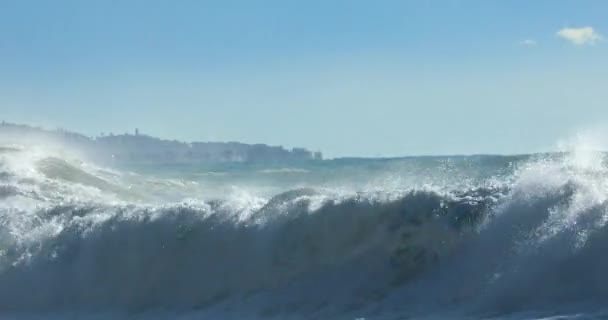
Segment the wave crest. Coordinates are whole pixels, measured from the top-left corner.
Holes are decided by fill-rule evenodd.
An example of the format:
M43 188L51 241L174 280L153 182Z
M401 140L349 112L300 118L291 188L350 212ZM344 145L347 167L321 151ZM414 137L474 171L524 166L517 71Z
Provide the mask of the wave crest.
M7 312L90 311L124 310L139 311L159 309L225 313L233 309L265 317L297 314L304 318L320 318L336 315L372 315L379 311L417 317L417 310L439 309L478 314L486 312L510 313L533 307L552 309L561 301L591 303L608 299L608 277L604 276L608 263L603 254L608 248L608 175L605 166L580 166L557 157L522 163L509 174L490 177L483 182L464 188L412 188L350 193L328 188L297 188L266 199L255 197L226 198L206 201L192 200L176 204L160 205L137 201L107 201L106 193L115 192L104 183L114 185L112 178L57 160L41 161L43 175L26 175L5 164L0 169L8 173L1 177L0 199L26 198L36 200L36 206L0 205L0 309Z

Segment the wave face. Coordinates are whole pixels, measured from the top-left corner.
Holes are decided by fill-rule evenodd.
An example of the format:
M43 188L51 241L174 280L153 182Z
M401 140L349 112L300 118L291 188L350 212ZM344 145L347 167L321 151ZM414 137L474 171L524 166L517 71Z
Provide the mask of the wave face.
M602 154L593 153L516 157L415 158L390 161L335 162L292 170L256 169L260 177L284 178L288 187L278 193L267 188L238 190L216 196L227 189L190 172L175 179L99 168L90 164L34 152L18 151L0 156L0 314L12 317L182 318L263 319L320 319L471 318L534 318L563 314L602 315L604 302L608 299L608 250L608 171ZM256 175L240 179L228 171L221 181L255 181ZM354 183L352 172L367 178ZM318 182L331 171L326 184ZM294 184L294 173L302 176ZM198 176L197 181L182 177Z

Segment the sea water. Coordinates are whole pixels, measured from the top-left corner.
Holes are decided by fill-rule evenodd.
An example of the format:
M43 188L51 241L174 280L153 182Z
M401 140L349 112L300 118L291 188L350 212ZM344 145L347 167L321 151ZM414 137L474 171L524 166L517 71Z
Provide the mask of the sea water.
M382 159L344 159L290 163L254 164L128 164L101 166L92 161L39 150L6 148L0 155L0 318L45 319L394 319L550 319L603 317L608 296L608 168L603 154L595 152L500 156L459 156Z

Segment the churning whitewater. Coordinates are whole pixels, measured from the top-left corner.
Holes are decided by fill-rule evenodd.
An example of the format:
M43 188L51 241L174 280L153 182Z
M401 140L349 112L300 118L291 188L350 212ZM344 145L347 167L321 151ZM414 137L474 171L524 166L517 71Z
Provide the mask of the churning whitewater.
M15 318L88 318L301 319L536 318L566 315L601 316L608 293L608 170L603 154L590 151L524 156L424 157L370 160L347 159L300 164L296 167L280 167L170 168L108 169L59 153L17 146L0 150L0 316Z

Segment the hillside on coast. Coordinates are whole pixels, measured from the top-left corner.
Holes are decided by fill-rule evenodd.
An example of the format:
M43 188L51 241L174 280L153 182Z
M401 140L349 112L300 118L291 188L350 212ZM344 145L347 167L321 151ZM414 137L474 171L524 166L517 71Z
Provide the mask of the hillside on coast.
M0 144L7 146L19 144L68 147L84 153L101 162L150 163L216 163L239 162L255 163L260 162L292 162L318 160L323 158L321 152L313 152L304 148L296 148L288 149L282 146L272 146L264 144L249 144L237 142L185 142L174 140L167 140L140 133L137 128L133 134L111 134L92 137L62 129L52 130L25 125L4 122L0 124Z

